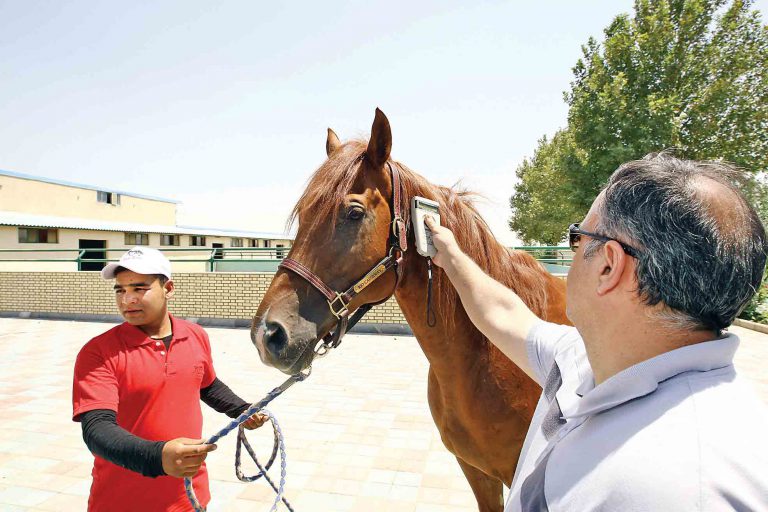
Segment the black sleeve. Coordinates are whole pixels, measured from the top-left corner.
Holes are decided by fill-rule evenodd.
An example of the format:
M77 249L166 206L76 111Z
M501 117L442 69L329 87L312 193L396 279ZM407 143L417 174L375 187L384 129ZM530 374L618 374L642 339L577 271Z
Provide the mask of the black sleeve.
M217 378L216 378L208 387L200 389L200 398L204 403L218 412L223 413L232 418L236 418L251 405L238 396L225 384Z
M98 409L85 412L78 417L82 427L83 438L89 450L95 455L115 464L148 477L155 477L165 475L162 466L162 451L165 441L148 441L134 435L117 425L116 418L116 412L108 409Z

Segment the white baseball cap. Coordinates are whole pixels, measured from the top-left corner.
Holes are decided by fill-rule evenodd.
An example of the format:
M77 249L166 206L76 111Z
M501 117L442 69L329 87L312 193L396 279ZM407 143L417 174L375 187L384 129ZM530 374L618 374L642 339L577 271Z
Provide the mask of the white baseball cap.
M121 257L119 261L110 263L101 270L101 276L105 279L111 279L115 278L115 271L118 267L122 267L142 275L148 275L159 274L171 279L171 265L169 260L158 250L153 248L136 246L129 250Z

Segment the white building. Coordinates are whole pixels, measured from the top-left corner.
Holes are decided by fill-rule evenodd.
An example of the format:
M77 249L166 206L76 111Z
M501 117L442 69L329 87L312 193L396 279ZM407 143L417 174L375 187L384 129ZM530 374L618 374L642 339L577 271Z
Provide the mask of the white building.
M27 270L46 271L98 270L104 266L105 261L81 261L85 259L98 260L117 260L121 252L135 245L147 245L164 251L174 263L174 271L225 271L274 270L278 259L283 259L293 240L285 234L182 226L176 225L176 209L178 201L101 188L0 170L0 270L15 271Z

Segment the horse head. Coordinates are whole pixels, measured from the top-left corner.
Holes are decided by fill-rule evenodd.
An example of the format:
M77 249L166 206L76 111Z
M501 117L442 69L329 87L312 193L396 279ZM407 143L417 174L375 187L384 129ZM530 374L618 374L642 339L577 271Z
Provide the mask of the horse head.
M360 280L393 252L390 243L394 210L403 209L393 207L392 165L389 161L392 139L390 125L385 115L377 108L369 142L351 141L343 144L332 130L328 129L326 145L327 160L316 170L293 211L292 219L299 222L294 243L286 260L277 272L254 316L250 335L263 363L293 375L307 368L312 362L317 344L340 322L337 315L341 310L353 312L362 305L380 302L392 295L397 284L396 270L390 265L357 292ZM353 297L328 297L329 292L343 292L353 285L356 290Z

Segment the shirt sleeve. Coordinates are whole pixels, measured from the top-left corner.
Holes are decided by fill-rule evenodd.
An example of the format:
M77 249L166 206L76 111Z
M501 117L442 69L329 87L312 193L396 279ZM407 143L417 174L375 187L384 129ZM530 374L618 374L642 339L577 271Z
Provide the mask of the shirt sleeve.
M541 321L535 324L531 329L526 339L526 347L529 363L535 374L535 379L542 387L555 361L556 356L572 344L580 340L580 336L575 327Z
M223 413L232 418L236 418L246 410L250 404L245 401L233 392L227 385L217 378L216 378L210 386L200 389L200 396L202 401L218 412Z
M118 382L112 364L98 347L97 343L91 341L78 354L75 365L73 383L73 421L79 421L79 416L86 411L98 409L107 409L117 412L119 400Z
M131 434L116 423L116 412L109 410L97 410L86 411L80 416L83 438L91 453L117 465L148 477L155 477L165 475L162 464L162 450L166 441L148 441Z

